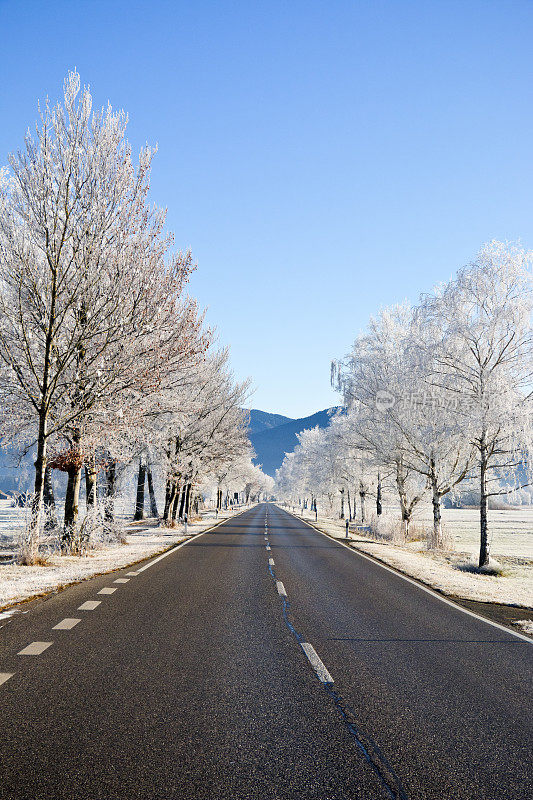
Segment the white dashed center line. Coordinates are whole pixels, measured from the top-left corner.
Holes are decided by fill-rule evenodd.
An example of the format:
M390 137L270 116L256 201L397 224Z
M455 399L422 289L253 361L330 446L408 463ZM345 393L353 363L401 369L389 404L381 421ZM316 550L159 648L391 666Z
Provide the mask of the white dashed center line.
M276 581L277 589L280 596L287 597L287 594L284 586L282 582L280 581Z
M82 620L74 618L65 618L51 629L54 630L70 630Z
M128 571L127 576L137 576L138 574L138 572L129 572Z
M101 601L86 601L77 609L86 611L85 610L89 611L94 610L101 604Z
M116 587L106 587L101 589L98 593L99 594L104 595L108 595L112 594L116 591Z
M272 550L271 549L270 545L266 545L266 550L268 551Z
M119 578L114 581L114 583L119 584L124 584L128 582L129 582L129 578Z
M269 558L269 565L274 567L275 563L273 558Z
M54 643L50 642L37 642L32 643L18 653L18 655L39 655L42 653Z
M0 672L0 685L4 683L12 677L14 673L6 673Z
M304 651L316 674L320 681L324 683L332 683L334 682L332 677L319 657L311 644L305 642L300 644Z

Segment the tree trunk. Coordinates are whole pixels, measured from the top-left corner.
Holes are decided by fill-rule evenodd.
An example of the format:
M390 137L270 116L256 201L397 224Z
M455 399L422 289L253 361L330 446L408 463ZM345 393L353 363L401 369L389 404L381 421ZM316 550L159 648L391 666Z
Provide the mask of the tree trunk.
M348 516L350 523L352 520L352 516L351 501L349 489L347 489L347 496L348 512Z
M443 549L442 525L441 518L441 498L439 493L433 489L432 499L433 511L433 537L432 548Z
M174 522L178 515L178 511L180 507L180 503L182 502L183 488L184 487L177 483L173 501L172 506L171 517L171 521Z
M138 521L144 519L144 504L145 486L146 468L141 458L140 457L139 464L135 510L134 517L134 521Z
M166 524L170 526L172 522L175 517L175 507L177 499L179 492L177 484L173 481L170 484L168 495L168 504L166 507L164 518Z
M97 470L93 459L91 459L91 463L85 466L86 494L86 500L87 512L90 509L94 509L96 505L97 479Z
M54 336L55 315L57 299L57 265L52 263L52 282L48 323L45 341L45 350L44 365L41 388L41 404L39 410L39 416L37 446L37 455L35 465L35 477L30 530L27 555L33 558L38 552L39 537L43 503L44 483L47 455L47 428L48 412L46 401L48 395L50 380L51 355Z
M43 410L39 415L39 424L37 446L37 453L35 463L35 470L34 493L32 501L32 509L30 533L28 544L29 556L35 556L38 550L39 537L42 515L47 454L47 418L46 414Z
M173 485L170 479L168 477L166 482L165 499L165 503L163 517L164 521L168 521L171 502L172 500L172 491Z
M480 453L480 541L479 568L489 564L490 556L490 549L488 535L488 505L487 482L487 455L486 446L483 438Z
M81 480L81 467L77 466L71 466L67 472L68 477L66 494L65 499L64 530L62 540L64 549L68 550L72 549L75 543L76 527L79 510L79 495Z
M57 526L57 520L55 502L52 481L52 468L47 465L45 469L43 491L43 504L46 511L45 528L47 531Z
M184 513L187 515L187 519L189 518L190 512L192 493L193 490L192 483L188 483L186 489L186 493Z
M187 489L188 484L184 483L182 488L180 501L179 508L179 519L182 520L184 515Z
M106 478L105 496L104 517L106 521L114 521L114 501L116 477L116 462L112 459L107 465L105 470Z
M341 490L341 504L340 515L340 519L344 519L344 489Z
M408 506L407 501L407 497L405 489L405 481L406 479L401 461L396 461L396 481L399 495L402 521L404 528L404 535L407 540L409 531L409 527L411 515L411 511Z
M365 503L366 497L366 492L364 488L360 485L359 497L360 495L361 517L361 521L364 525L366 518L366 507Z
M150 464L147 468L147 479L149 492L151 516L158 519L158 512L155 494L154 490L152 472Z
M382 513L382 487L381 476L378 471L377 485L376 504L376 512L379 517Z
M52 479L52 469L48 464L45 468L44 480L43 489L43 503L47 509L55 509L55 499L53 490Z
M432 494L433 518L433 529L432 540L428 539L428 548L442 549L444 545L442 534L441 507L441 496L438 489L437 477L434 468L434 463L432 460L430 467L430 475Z

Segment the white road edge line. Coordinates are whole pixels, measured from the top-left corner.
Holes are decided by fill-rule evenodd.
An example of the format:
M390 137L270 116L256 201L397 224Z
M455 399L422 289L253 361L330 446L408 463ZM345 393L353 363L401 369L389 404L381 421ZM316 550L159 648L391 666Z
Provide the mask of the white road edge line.
M243 510L226 519L224 519L207 529L191 537L165 552L137 570L136 575L142 572L186 545L197 538L212 531L219 526L234 519L238 516L251 509L243 509Z
M302 642L301 646L316 674L320 681L324 683L335 683L331 675L321 660L313 647L310 643Z
M0 685L1 685L7 681L12 677L13 677L14 673L6 673L0 672Z
M278 593L280 596L287 597L287 594L284 585L281 581L276 581L276 585L277 587Z
M41 642L37 641L33 642L18 653L18 655L39 655L43 652L53 644L52 642Z
M461 612L518 638L530 644L533 644L533 640L526 636L469 610L439 594L430 588L422 585L408 576L357 550L330 536L305 520L290 512L286 512L306 525L327 538L336 542L347 549L351 553L364 559L378 566L430 595L435 598Z

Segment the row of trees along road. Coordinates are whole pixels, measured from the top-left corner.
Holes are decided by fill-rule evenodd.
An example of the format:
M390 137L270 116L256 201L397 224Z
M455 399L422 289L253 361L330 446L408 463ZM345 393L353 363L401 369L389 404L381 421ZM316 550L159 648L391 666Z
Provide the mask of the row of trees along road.
M228 353L213 350L213 333L205 327L196 303L185 291L193 265L191 252L173 252L173 239L164 229L166 212L147 203L154 149L144 147L135 166L126 136L127 117L123 111L103 110L93 112L90 90L81 88L79 75L72 71L64 82L64 103L43 106L33 135L28 131L23 150L10 156L9 167L0 171L0 429L2 444L27 450L35 448L35 481L27 545L29 561L36 555L43 522L43 501L52 468L68 473L62 546L68 551L79 546L78 506L82 468L86 472L88 506L96 503L96 474L104 472L108 489L107 518L113 517L112 500L117 464L137 458L159 463L168 475L166 519L172 521L177 498L199 481L245 457L251 470L250 451L246 435L247 417L241 409L248 392L248 383L236 384L228 369Z
M457 277L421 298L416 308L405 303L384 310L370 321L367 331L356 338L350 353L343 359L332 363L332 382L344 399L345 411L333 419L329 429L304 432L295 453L287 457L277 476L279 490L289 496L340 494L350 502L350 515L357 497L364 522L366 495L374 495L380 515L383 486L394 486L406 532L416 506L429 494L433 508L433 525L428 538L428 547L444 547L441 519L441 498L464 487L475 487L480 513L480 567L489 563L489 498L514 492L532 484L533 458L533 407L532 254L516 245L494 241L482 247L474 262L459 271Z

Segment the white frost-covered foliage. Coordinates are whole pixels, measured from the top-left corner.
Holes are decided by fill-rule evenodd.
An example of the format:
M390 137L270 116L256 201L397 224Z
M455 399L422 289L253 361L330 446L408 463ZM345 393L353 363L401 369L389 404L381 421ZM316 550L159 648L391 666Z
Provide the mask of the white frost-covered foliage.
M26 540L26 560L35 558L53 499L51 469L67 474L62 546L66 551L79 549L82 524L78 518L80 483L85 472L88 516L100 513L111 526L113 499L121 466L134 457L163 475L170 484L188 487L187 506L191 501L192 486L224 464L229 468L247 452L246 423L241 407L247 387L235 383L227 367L227 353L212 352L212 333L205 329L196 302L184 292L194 264L190 252L173 252L173 237L164 230L166 212L148 203L153 148L143 148L135 165L126 135L127 117L123 111L93 110L90 90L81 87L79 74L71 71L65 80L63 101L53 106L46 101L33 134L27 133L23 149L10 157L8 168L0 170L0 444L35 454L35 480ZM96 485L104 476L104 499Z
M471 492L475 486L480 508L480 567L489 563L488 500L491 495L507 494L511 499L532 484L533 458L533 311L532 254L515 245L494 241L482 247L474 262L459 271L457 277L421 299L417 308L404 304L383 310L356 339L351 351L343 360L332 364L332 381L344 398L345 412L335 418L328 429L304 432L294 453L287 456L277 476L277 491L294 502L316 503L317 495L332 506L340 491L342 516L348 503L348 514L355 518L354 503L359 500L359 517L364 523L366 495L375 496L378 517L383 492L396 491L406 533L415 507L426 494L433 504L433 526L428 536L428 547L444 547L441 519L441 499L465 483Z

